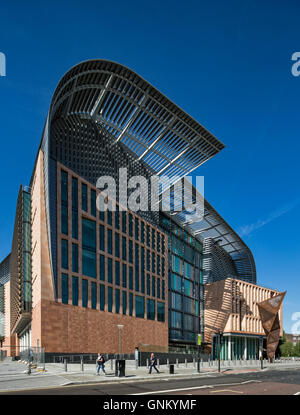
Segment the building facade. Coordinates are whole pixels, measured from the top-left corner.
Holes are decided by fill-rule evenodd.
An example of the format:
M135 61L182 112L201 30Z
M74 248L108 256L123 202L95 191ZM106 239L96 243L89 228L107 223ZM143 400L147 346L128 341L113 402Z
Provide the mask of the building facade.
M263 341L266 337L261 321L257 304L281 293L277 291L236 279L228 278L221 281L219 281L205 285L205 335L206 343L211 345L211 350L215 358L218 356L218 341L217 332L221 331L223 334L223 340L220 352L222 360L251 359L258 359L260 351L263 349ZM282 323L282 306L279 312L279 322ZM281 328L280 337L283 333L282 324L280 324Z
M117 325L123 325L122 352L131 352L146 345L157 351L172 349L193 349L199 333L210 345L212 337L206 335L204 285L231 278L252 284L256 283L255 263L250 250L228 224L190 183L191 201L202 205L194 211L178 209L176 187L190 173L223 149L224 145L206 129L136 73L117 63L101 60L91 60L76 65L65 74L54 92L29 186L20 188L19 192L9 269L10 275L5 297L5 344L20 347L44 347L47 353L75 353L118 352L120 348ZM161 180L158 189L159 202L156 209L127 210L127 199L134 196L134 187L126 186L133 176L149 179L154 175ZM97 187L97 179L103 176L114 177L116 185L116 199L107 198L105 192ZM164 195L169 191L172 202L168 212L163 207ZM140 185L151 200L151 189L142 181ZM97 203L108 205L108 210L99 210ZM167 176L171 179L168 183L162 179Z

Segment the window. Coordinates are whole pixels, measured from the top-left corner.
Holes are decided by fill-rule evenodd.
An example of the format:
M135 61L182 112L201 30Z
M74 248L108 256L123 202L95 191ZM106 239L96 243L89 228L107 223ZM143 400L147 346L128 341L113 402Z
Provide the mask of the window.
M183 291L182 286L183 281L182 277L181 277L177 275L172 273L171 276L171 288L176 291L181 292Z
M152 273L155 273L155 255L153 251L152 254Z
M145 310L144 297L143 297L136 295L135 298L135 307L136 317L139 318L144 318Z
M120 284L120 264L117 260L115 263L115 284L119 286Z
M157 297L160 298L160 280L161 279L157 278Z
M156 289L155 284L155 278L156 277L152 276L152 297L155 297L155 287Z
M161 302L157 302L157 321L164 322L165 320L165 307L164 303Z
M61 242L61 267L65 269L68 269L68 240L62 239Z
M107 211L107 223L110 225L112 225L112 212L109 208Z
M105 309L105 286L101 284L100 287L100 310L104 311Z
M127 309L127 294L124 290L122 293L122 311L123 315L126 315Z
M100 280L105 281L105 259L104 255L100 254Z
M133 268L131 267L129 267L129 289L132 290L133 290Z
M172 311L171 314L171 327L173 328L182 329L182 313L176 311Z
M108 258L108 282L111 283L113 282L112 271L112 259L110 258Z
M72 303L74 306L78 306L78 277L74 277L73 275L72 280Z
M74 239L78 239L78 182L77 178L72 177L72 236Z
M68 235L68 175L65 171L61 171L61 233Z
M118 233L115 233L115 256L119 258L120 254L120 238Z
M107 250L109 254L112 254L112 231L111 229L107 229L107 246L108 246Z
M99 235L100 249L101 251L105 251L105 230L104 225L100 225L99 231Z
M126 216L126 211L122 211L122 231L123 233L127 233L126 218L127 214Z
M171 304L171 308L181 311L182 311L182 295L180 294L175 293L171 292L170 294Z
M135 239L138 240L139 240L139 222L138 218L135 218Z
M129 315L132 316L133 314L133 294L131 293L129 293Z
M84 275L96 278L96 224L95 222L85 218L82 218L82 272Z
M157 263L156 261L157 269L157 273L156 271L157 275L160 275L160 263L161 265L160 260L160 256L159 255L155 256L157 257Z
M185 279L184 280L184 289L185 295L189 296L193 296L193 283Z
M97 290L96 292L97 286L95 282L92 282L91 285L91 303L92 309L96 309L97 301Z
M118 229L119 229L119 220L120 218L119 207L116 203L115 218L115 228Z
M128 217L129 221L129 236L132 237L133 235L133 218L131 214L130 213Z
M139 291L140 287L139 286L139 246L136 242L135 247L135 290L138 291Z
M129 240L129 262L132 263L133 263L133 245L131 240Z
M147 295L150 296L150 276L151 275L147 274Z
M150 252L151 251L147 250L147 271L150 271Z
M145 229L144 229L145 227L144 222L141 222L141 241L144 245L145 239L144 235Z
M160 234L158 233L156 233L157 237L157 246L156 250L157 248L157 253L161 252L160 251Z
M115 289L115 313L119 313L120 307L120 291L119 289Z
M165 300L165 282L166 281L162 280L162 299Z
M78 245L76 244L72 244L72 271L77 273L78 271Z
M62 303L67 304L68 304L68 296L69 298L68 291L68 274L62 274L61 277L62 296Z
M152 229L152 249L155 249L155 231L156 230Z
M82 307L87 307L88 303L88 280L84 279L82 281Z
M122 259L125 260L126 260L127 256L127 252L126 237L122 237Z
M98 202L99 214L99 218L103 223L105 219L104 216L104 198L100 193L98 196Z
M96 216L96 191L93 189L91 189L91 214L94 216Z
M164 235L161 235L161 249L163 255L165 252L165 239Z
M112 312L113 302L113 291L112 287L108 287L108 311L111 312Z
M82 195L81 193L82 210L87 212L88 211L87 204L88 199L87 196L87 185L83 183L82 184L81 189Z
M147 299L147 319L151 320L155 320L155 301L150 299Z
M150 247L150 227L151 226L147 225L147 246Z
M165 260L166 259L162 258L162 269L161 274L163 278L165 275Z
M125 289L127 286L127 268L126 264L122 264L122 285Z

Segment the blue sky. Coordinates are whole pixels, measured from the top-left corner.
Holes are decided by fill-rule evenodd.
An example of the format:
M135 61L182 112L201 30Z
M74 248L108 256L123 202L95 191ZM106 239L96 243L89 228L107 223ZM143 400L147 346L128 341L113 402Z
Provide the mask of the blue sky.
M292 53L300 50L300 33L299 29L300 3L296 0L281 1L271 0L183 1L101 1L12 1L1 8L0 21L0 51L7 55L7 77L0 77L1 202L0 207L0 259L10 252L17 193L20 184L28 184L52 94L60 78L70 67L83 60L94 58L110 59L130 67L155 86L213 133L225 144L227 148L193 173L205 176L205 195L208 200L243 238L253 252L257 267L258 283L287 292L284 308L284 329L290 333L293 322L292 313L300 311L300 241L299 233L300 193L299 188L300 118L299 113L300 77L291 76Z

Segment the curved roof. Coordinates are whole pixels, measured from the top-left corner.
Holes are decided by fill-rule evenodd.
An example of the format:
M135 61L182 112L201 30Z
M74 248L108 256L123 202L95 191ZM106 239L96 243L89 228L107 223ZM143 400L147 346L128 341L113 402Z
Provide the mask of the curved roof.
M99 123L115 137L116 142L122 142L153 170L156 174L182 177L188 174L223 149L224 145L216 137L149 83L129 68L114 62L103 60L89 60L76 65L65 74L59 83L53 96L50 111L50 122L57 118L75 114L93 119L95 123Z

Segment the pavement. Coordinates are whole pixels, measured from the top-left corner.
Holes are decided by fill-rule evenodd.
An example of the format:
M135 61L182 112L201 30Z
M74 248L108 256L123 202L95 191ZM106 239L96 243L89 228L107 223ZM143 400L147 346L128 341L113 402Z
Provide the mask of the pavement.
M223 362L221 366L221 373L218 372L217 361L214 365L206 363L202 363L199 374L194 363L174 365L174 374L169 374L169 369L167 365L161 365L159 368L160 374L152 370L152 374L148 374L148 369L145 367L136 368L134 361L126 361L126 376L122 378L115 376L114 363L107 362L105 366L106 372L105 376L102 372L99 377L96 374L96 366L93 364L85 364L82 372L80 364L69 363L65 372L64 364L57 363L46 363L44 372L41 368L33 369L30 375L27 374L28 366L24 363L13 361L7 359L0 363L0 392L4 393L10 391L19 391L33 389L53 388L71 385L123 383L142 381L160 381L174 379L192 379L210 377L217 377L221 375L236 375L249 373L262 372L259 361L240 362L236 362L236 364ZM296 368L300 370L300 361L290 361L270 364L265 362L263 371L278 370L285 370L288 368Z

